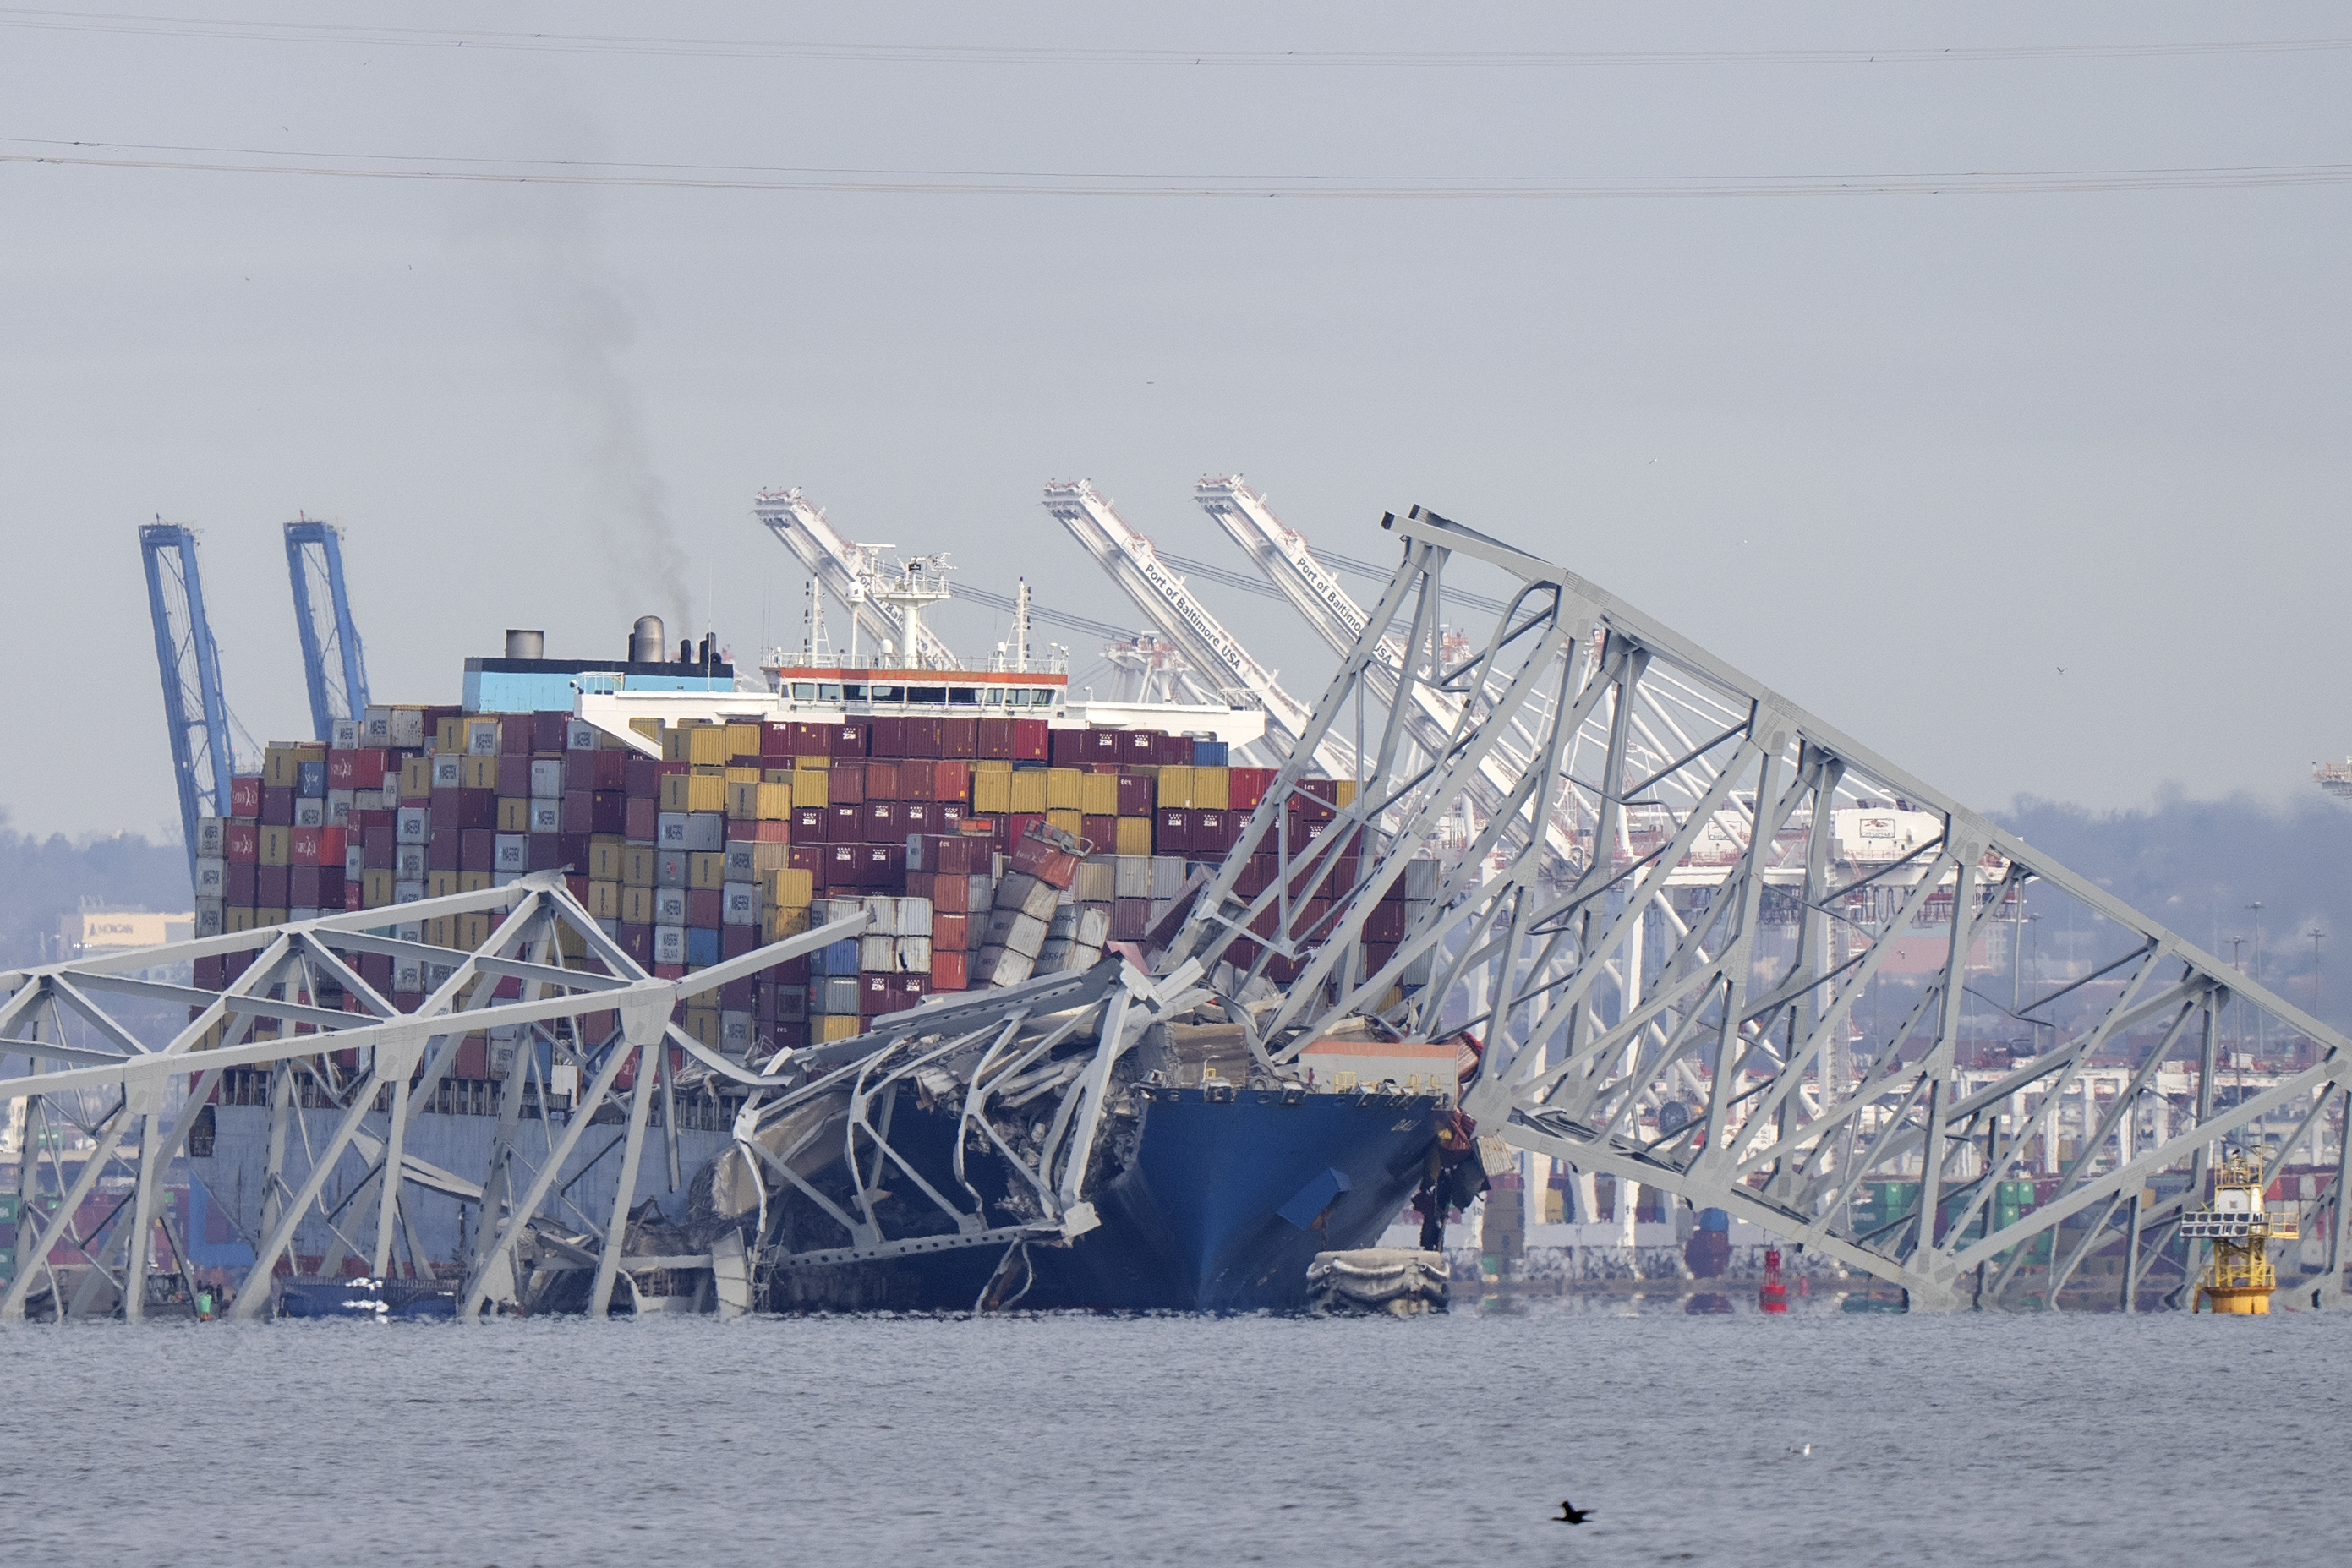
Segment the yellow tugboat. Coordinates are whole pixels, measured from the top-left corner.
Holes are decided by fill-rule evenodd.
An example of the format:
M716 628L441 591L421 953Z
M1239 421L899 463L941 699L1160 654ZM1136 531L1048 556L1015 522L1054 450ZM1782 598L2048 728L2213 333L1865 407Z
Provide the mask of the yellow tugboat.
M2292 1216L2273 1217L2266 1211L2260 1166L2235 1154L2213 1175L2211 1207L2185 1214L2179 1234L2189 1239L2209 1239L2212 1244L2212 1263L2199 1285L2192 1312L2209 1306L2217 1314L2267 1316L2277 1277L2266 1248L2271 1240L2296 1239L2300 1232Z

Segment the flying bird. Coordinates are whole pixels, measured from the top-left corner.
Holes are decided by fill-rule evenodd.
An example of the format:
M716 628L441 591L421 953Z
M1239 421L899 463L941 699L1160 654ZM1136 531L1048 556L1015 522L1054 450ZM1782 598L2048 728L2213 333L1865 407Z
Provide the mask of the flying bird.
M2065 672L2065 667L2062 666L2055 666L2057 673L2063 675Z
M1579 1510L1573 1507L1570 1501L1563 1500L1559 1504L1563 1513L1554 1521L1573 1524L1582 1524L1591 1516L1592 1510Z

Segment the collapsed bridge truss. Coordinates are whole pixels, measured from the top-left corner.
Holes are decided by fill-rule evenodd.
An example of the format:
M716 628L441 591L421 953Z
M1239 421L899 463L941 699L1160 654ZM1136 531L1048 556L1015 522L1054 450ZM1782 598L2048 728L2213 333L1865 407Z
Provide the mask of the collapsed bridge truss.
M1412 1040L1468 1030L1484 1043L1463 1109L1519 1148L1722 1209L1905 1288L1915 1310L2055 1300L2087 1255L2126 1239L2125 1299L2174 1247L2218 1150L2253 1143L2270 1175L2333 1132L2336 1167L2326 1193L2324 1296L2340 1298L2346 1236L2344 1114L2352 1060L2337 1032L1594 584L1418 507L1383 522L1402 542L1402 561L1316 707L1307 731L1163 959L1233 964L1234 982L1281 980L1252 1043L1276 1071L1340 1017L1373 1013ZM1372 933L1435 822L1477 785L1505 737L1536 748L1472 845L1418 891L1402 930ZM2255 1092L2226 1092L2221 1052L2259 1017L2310 1041L2315 1062ZM1536 855L1495 856L1507 838L1535 839L1550 802L1579 795L1595 803L1577 878L1547 886ZM1355 799L1324 824L1296 814L1307 756L1336 729L1362 760ZM2036 915L2065 913L2081 933L2062 977L2026 983L2015 947L2028 891ZM1924 840L1867 862L1841 845L1833 824L1874 806L1935 821ZM1634 730L1644 711L1674 713L1694 743L1663 761ZM1465 616L1447 573L1506 581L1500 613ZM1961 1042L2022 1036L2032 1042L1996 1068L1961 1066ZM1862 1214L1864 1185L1892 1182L1917 1196L1903 1214ZM1994 1201L2004 1179L2040 1178L2029 1213ZM1279 873L1248 895L1237 891L1254 854L1272 856ZM1442 741L1411 744L1447 707L1458 714ZM2072 1106L2080 1134L2056 1137L2058 1110Z

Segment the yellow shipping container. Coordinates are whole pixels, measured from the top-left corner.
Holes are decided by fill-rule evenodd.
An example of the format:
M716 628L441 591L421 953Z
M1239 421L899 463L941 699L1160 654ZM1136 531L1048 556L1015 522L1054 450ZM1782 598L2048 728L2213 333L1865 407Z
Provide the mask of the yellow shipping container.
M446 755L461 753L466 749L465 717L461 716L443 718L437 721L431 748L438 754Z
M828 769L801 767L791 775L792 804L796 808L824 808L830 804L830 774Z
M726 813L731 821L751 821L758 817L761 784L754 782L739 782L730 780L726 783Z
M587 874L593 880L618 882L623 880L622 866L625 843L622 839L609 835L598 835L591 838Z
M458 873L460 893L470 893L492 890L495 873L477 871L462 871Z
M394 897L394 873L391 869L365 869L362 873L362 907L370 909L387 907L392 904Z
M809 1020L812 1043L824 1043L854 1038L860 1030L860 1020L856 1015L813 1015Z
M502 833L518 833L530 831L531 801L527 799L500 797L497 800L496 831Z
M1139 817L1118 817L1117 821L1115 853L1124 856L1150 856L1153 852L1153 819Z
M974 775L985 774L1010 774L1015 770L1014 765L1011 760L997 758L974 759L971 766Z
M688 888L696 890L716 890L722 887L725 880L725 855L720 852L695 852L688 855Z
M585 958L587 952L586 943L583 936L567 923L558 922L555 930L556 945L559 955L567 959Z
M264 787L289 789L296 787L299 776L293 747L273 744L265 749L262 775Z
M788 821L795 803L793 789L790 783L763 782L753 787L756 793L755 820L775 821Z
M1335 780L1337 788L1337 806L1344 808L1352 804L1355 799L1357 789L1356 781L1349 779Z
M1192 779L1192 809L1223 810L1230 809L1230 769L1223 767L1196 766L1191 768Z
M651 925L653 921L653 890L650 886L624 883L620 888L619 920L624 923L638 925Z
M756 723L733 723L726 726L726 737L730 758L758 758L761 753L761 727Z
M723 775L730 783L756 783L761 781L762 772L757 765L744 765L738 761L730 761Z
M1087 815L1111 816L1118 814L1118 777L1114 774L1081 774L1081 810Z
M818 770L830 769L833 760L830 755L813 755L809 756L795 756L794 768L800 770Z
M255 910L253 925L257 928L282 925L289 919L289 912L283 908L265 908Z
M400 794L403 801L423 803L429 800L431 792L431 760L423 757L405 757L401 761L400 780Z
M813 898L813 875L808 870L785 867L769 871L761 881L763 903L771 908L807 908Z
M589 883L586 905L591 915L601 920L620 918L621 899L619 883L615 881L592 880Z
M630 730L658 746L661 744L664 732L663 723L657 718L641 717L628 720Z
M1087 776L1076 768L1050 768L1045 771L1046 785L1046 809L1051 810L1084 811L1083 780Z
M665 774L660 779L659 810L665 812L682 812L688 810L687 803L691 774Z
M688 756L684 758L691 764L724 766L730 757L727 727L706 725L686 730Z
M782 784L789 787L793 780L793 769L779 768L771 768L761 770L761 780L766 783Z
M264 866L286 866L290 864L290 836L293 830L286 826L261 825L257 831L257 863Z
M805 905L796 907L781 907L766 910L762 915L762 942L775 942L803 934L810 928L810 909Z
M1047 770L1025 769L1013 772L1009 777L1009 804L1001 810L1012 812L1043 812L1049 805ZM986 812L992 809L983 806L977 809Z
M691 724L667 727L661 733L664 761L681 762L688 760L688 737Z
M467 949L478 947L488 941L491 929L491 916L487 913L477 912L459 915L455 917L457 924L457 945Z
M684 1027L688 1034L707 1048L716 1049L719 1038L719 1014L714 1007L690 1007L687 1009Z
M224 931L231 934L247 932L254 929L254 910L245 906L230 906L224 909Z
M425 942L433 946L446 947L454 946L457 935L456 916L440 916L422 922L422 936Z
M1069 833L1075 837L1083 834L1084 813L1075 810L1050 809L1045 814L1049 824Z
M471 789L496 789L499 782L499 759L498 756L469 753L461 759L461 787Z
M723 777L713 774L692 774L685 776L687 803L684 809L690 812L724 812L727 805L726 792L727 781Z
M456 894L458 891L458 871L427 871L425 881L425 891L427 898L437 898Z
M650 889L656 883L657 851L649 845L625 845L622 850L620 879L625 885Z
M1001 815L1013 811L1013 780L1017 777L1008 768L1003 771L976 772L973 776L973 807L980 813Z
M1171 766L1159 768L1155 798L1158 809L1194 809L1196 805L1193 793L1194 769L1188 766Z

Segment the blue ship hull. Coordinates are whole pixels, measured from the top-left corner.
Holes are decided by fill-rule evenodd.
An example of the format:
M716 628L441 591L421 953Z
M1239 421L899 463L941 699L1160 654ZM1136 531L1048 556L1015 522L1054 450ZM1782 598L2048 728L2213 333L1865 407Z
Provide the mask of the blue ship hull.
M1067 1245L1029 1244L1024 1260L997 1247L961 1249L893 1260L781 1270L771 1281L769 1306L781 1310L972 1311L986 1292L994 1305L1028 1310L1239 1312L1304 1310L1307 1298L1306 1270L1316 1253L1372 1246L1419 1185L1439 1127L1451 1113L1436 1095L1298 1095L1253 1090L1138 1089L1139 1126L1133 1157L1091 1197L1101 1224ZM902 1109L893 1142L906 1145L907 1113Z

